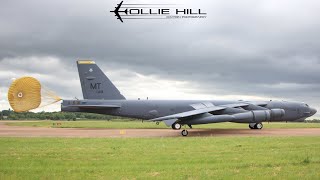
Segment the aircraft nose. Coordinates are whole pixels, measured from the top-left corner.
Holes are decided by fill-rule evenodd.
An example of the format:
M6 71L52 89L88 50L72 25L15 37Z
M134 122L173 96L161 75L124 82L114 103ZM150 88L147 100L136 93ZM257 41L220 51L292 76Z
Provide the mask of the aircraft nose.
M314 108L310 108L310 112L311 116L315 114L316 114L317 110Z

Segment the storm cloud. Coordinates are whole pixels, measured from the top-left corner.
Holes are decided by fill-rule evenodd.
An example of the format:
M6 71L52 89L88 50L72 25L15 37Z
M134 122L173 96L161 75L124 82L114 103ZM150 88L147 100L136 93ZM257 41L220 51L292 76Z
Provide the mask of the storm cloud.
M319 74L320 68L320 2L316 0L263 0L257 1L253 0L175 1L168 1L168 3L175 3L187 8L202 8L207 14L207 19L127 20L122 24L111 12L119 1L94 0L90 1L65 1L59 0L51 1L29 0L31 1L3 0L0 7L0 61L1 105L5 108L9 108L6 98L6 92L12 78L29 75L39 78L41 82L64 98L82 97L75 61L79 59L93 59L106 72L127 98L134 99L147 96L152 99L245 99L273 99L303 101L320 109L320 78ZM127 3L155 3L155 1L128 0Z

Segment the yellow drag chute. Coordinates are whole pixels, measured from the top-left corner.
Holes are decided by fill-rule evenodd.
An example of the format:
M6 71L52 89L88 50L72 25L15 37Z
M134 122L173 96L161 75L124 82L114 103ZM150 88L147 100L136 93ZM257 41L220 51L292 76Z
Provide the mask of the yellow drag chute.
M16 113L17 112L22 112L37 108L40 106L41 102L41 86L40 82L36 79L32 77L21 77L23 78L16 79L11 85L8 92L8 98L10 105Z
M8 92L8 100L10 104L10 105L15 112L23 112L38 108L42 102L41 108L42 107L52 104L61 100L60 96L55 95L55 93L42 87L39 81L36 79L32 77L21 77L23 78L16 79L11 85Z

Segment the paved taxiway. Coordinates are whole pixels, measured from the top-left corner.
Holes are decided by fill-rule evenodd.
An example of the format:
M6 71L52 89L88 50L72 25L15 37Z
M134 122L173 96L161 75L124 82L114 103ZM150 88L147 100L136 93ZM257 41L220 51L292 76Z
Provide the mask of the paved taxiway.
M4 122L0 122L0 136L5 137L181 137L180 131L169 129L114 129L72 128L56 128L34 127L29 127L7 126ZM193 129L189 130L189 136L254 136L320 136L320 128L294 128L288 129L278 128L266 129L259 130L241 129Z

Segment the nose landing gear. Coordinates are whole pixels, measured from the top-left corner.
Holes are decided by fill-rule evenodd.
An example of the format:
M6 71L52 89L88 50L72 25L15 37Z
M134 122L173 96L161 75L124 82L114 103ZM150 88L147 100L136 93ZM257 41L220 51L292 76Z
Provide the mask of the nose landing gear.
M188 136L188 132L185 128L183 131L182 129L181 135L184 136Z
M181 135L185 137L188 136L188 130L186 129L186 125L184 125L184 129L181 131ZM188 125L192 130L192 125L188 124Z

